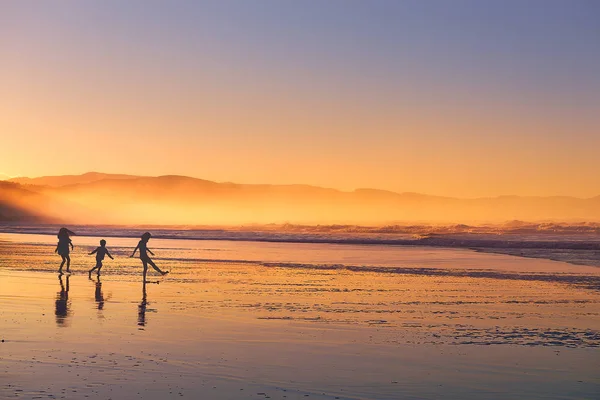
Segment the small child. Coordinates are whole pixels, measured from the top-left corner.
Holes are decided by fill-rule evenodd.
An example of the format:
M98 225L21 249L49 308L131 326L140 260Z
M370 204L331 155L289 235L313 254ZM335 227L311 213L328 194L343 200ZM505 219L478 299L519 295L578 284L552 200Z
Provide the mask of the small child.
M102 262L106 254L110 259L114 259L108 251L105 246L106 242L103 238L100 242L100 246L90 253L88 255L92 255L96 253L96 266L89 271L88 275L91 277L91 273L96 269L98 269L97 273L98 277L100 275L100 271L102 267Z

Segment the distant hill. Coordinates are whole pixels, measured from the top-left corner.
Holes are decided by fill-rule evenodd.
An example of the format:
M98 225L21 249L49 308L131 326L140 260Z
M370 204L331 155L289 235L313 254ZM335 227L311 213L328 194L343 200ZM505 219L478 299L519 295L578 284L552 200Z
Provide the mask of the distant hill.
M68 222L73 220L84 221L89 214L89 209L84 205L69 200L60 196L44 193L43 186L24 186L15 182L0 181L0 221L59 223L64 221Z
M67 185L89 183L106 179L130 179L139 178L138 176L119 174L109 174L94 172L90 172L80 175L49 176L47 176L34 178L20 177L8 179L8 181L18 183L25 185L34 185L58 187Z
M0 181L0 221L38 221L39 217L30 212L27 211L17 205L17 201L13 200L16 198L20 199L26 197L28 193L16 185Z
M79 176L49 177L21 180L28 191L63 205L44 214L81 223L140 224L219 224L276 223L323 224L340 223L367 224L408 223L495 223L513 220L540 221L600 221L600 196L589 199L569 197L534 197L504 196L489 198L465 199L424 195L416 193L401 193L372 189L359 189L349 192L306 185L255 185L222 183L182 176L145 177L91 173Z
M41 194L27 190L15 183L0 181L0 221L4 222L8 221L29 222L52 222L56 220L43 212L49 209L49 204L52 200Z

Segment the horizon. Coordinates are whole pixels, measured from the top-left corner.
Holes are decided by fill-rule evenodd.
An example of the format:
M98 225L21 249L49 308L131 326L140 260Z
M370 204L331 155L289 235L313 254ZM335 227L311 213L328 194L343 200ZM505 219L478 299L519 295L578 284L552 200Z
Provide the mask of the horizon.
M0 181L4 181L8 182L19 179L30 179L55 178L70 176L77 177L91 174L108 175L128 175L137 178L182 177L222 184L229 184L255 186L301 186L333 190L345 193L351 193L362 190L369 190L392 193L402 195L408 195L413 194L431 197L450 198L464 200L491 199L511 197L534 198L561 198L561 197L585 200L593 199L600 197L600 193L589 197L581 197L570 195L557 195L535 196L512 194L507 193L493 196L469 197L448 196L410 191L405 191L401 192L373 187L359 187L347 189L314 185L305 183L292 183L276 184L263 182L251 183L244 183L224 181L218 181L201 177L185 175L163 174L154 176L148 175L138 175L123 173L110 173L98 171L90 171L80 174L55 175L31 176L14 176L4 179L0 173Z
M510 195L494 197L464 198L432 196L415 193L399 193L366 188L347 191L308 185L258 185L222 183L180 175L167 175L159 177L90 173L82 175L72 175L14 179L9 185L0 185L0 220L33 221L63 221L68 224L161 225L244 225L248 224L345 225L433 224L437 225L466 224L473 225L505 223L511 221L578 223L600 221L600 196L585 198L563 196L539 197Z

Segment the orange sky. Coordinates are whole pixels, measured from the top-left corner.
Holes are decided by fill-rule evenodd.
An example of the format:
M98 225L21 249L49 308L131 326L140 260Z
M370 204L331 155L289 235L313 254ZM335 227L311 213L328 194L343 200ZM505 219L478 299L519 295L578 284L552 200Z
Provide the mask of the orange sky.
M0 65L2 92L0 96L0 174L26 176L75 174L93 171L150 175L180 174L212 180L245 183L303 183L349 190L364 187L463 197L493 196L502 194L600 196L600 179L596 154L600 146L600 78L600 56L589 53L598 32L593 23L559 9L532 21L514 21L510 13L498 16L497 27L474 24L448 8L445 20L451 30L414 24L414 38L406 38L396 25L407 14L411 21L435 18L430 9L397 5L393 10L369 9L359 25L347 21L363 13L359 5L322 11L321 20L299 17L293 7L270 3L269 13L254 15L238 2L239 13L215 4L207 9L174 10L165 14L158 3L145 9L111 3L103 9L93 5L20 7L15 3L0 12L13 17L0 31L0 41L7 60ZM510 22L521 35L516 41L500 28ZM342 10L346 19L335 17Z

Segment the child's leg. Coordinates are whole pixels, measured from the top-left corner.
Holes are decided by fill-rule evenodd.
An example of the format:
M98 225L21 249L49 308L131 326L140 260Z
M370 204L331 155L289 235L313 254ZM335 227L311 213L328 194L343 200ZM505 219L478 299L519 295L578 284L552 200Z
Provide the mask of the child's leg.
M168 272L164 272L160 270L150 258L148 258L147 262L158 272L162 275L164 275Z
M64 256L66 257L67 263L67 272L70 272L70 256L68 255Z
M148 266L147 265L147 260L143 259L142 258L143 268L143 279L144 283L146 282L146 278Z
M59 268L59 273L63 272L62 271L62 269L66 261L66 259L64 255L61 255L62 261Z
M99 274L101 266L102 266L101 262L97 261L97 264L90 270L89 271L90 276L91 274L94 270L98 269L98 274Z

